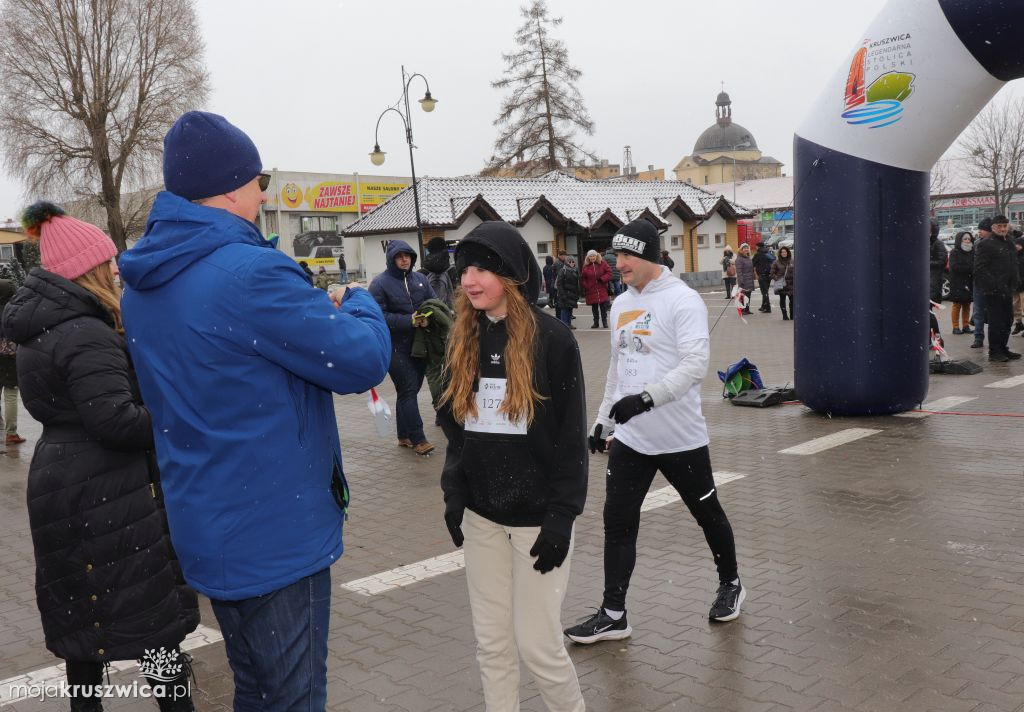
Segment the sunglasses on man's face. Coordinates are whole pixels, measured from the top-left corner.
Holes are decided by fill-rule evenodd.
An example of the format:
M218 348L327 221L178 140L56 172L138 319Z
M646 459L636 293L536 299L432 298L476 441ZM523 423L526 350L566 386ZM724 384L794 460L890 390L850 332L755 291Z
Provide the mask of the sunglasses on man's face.
M257 177L260 190L265 192L268 189L271 177L271 175L266 173L260 173Z

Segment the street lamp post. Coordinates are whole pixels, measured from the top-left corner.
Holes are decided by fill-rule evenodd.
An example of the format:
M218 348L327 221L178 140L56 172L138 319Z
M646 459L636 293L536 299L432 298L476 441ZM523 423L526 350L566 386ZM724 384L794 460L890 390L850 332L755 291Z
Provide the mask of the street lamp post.
M396 104L385 109L378 118L375 130L375 142L373 152L369 154L372 163L376 166L382 165L385 160L385 152L381 150L378 139L379 123L386 113L393 112L399 115L404 124L409 152L412 183L413 188L419 257L422 259L424 252L423 235L414 160L414 148L409 97L409 87L414 77L420 77L426 85L426 91L424 97L418 101L425 112L432 112L438 101L432 97L427 79L422 74L416 73L407 76L403 64L402 69L402 82L403 88L402 97ZM398 109L398 105L404 106L404 112Z

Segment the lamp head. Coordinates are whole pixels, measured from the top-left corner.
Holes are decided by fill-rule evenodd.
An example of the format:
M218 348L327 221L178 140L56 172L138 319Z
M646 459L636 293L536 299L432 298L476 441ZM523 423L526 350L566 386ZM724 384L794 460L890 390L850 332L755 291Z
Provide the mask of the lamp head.
M385 161L386 153L380 149L379 144L375 144L373 152L369 154L372 164L378 166L382 165Z
M433 98L428 90L423 98L419 100L419 104L420 103L423 110L428 113L433 111L437 103L437 100Z

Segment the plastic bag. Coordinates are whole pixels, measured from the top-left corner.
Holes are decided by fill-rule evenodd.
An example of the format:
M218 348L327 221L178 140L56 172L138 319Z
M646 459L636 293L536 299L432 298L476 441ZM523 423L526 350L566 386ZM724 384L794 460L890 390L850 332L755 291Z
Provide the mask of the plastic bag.
M764 388L760 373L756 366L744 358L738 362L730 365L725 372L718 371L717 375L723 383L723 397L730 398L745 390L758 389Z
M378 434L382 437L390 437L393 430L391 424L391 410L386 401L378 395L375 389L371 388L368 395L368 408L373 416Z

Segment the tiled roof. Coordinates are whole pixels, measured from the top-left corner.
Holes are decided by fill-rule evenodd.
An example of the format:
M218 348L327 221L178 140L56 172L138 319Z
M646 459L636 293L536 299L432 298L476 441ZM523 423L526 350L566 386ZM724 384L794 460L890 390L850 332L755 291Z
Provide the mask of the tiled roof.
M793 201L793 178L789 176L776 177L753 180L736 181L735 186L736 203L748 209L757 211L784 208L792 209ZM733 189L733 182L704 185L707 190L731 196Z
M722 203L740 213L747 211L735 208L720 194L711 193L683 181L630 181L626 182L584 181L555 171L541 177L528 179L467 177L449 178L423 178L418 183L421 220L425 227L453 227L460 223L474 204L510 223L520 223L536 209L553 210L560 216L583 229L591 228L608 211L624 224L636 218L646 209L662 218L671 209L688 210L698 217L706 217ZM411 231L416 227L413 189L408 187L348 227L343 234L352 236Z

